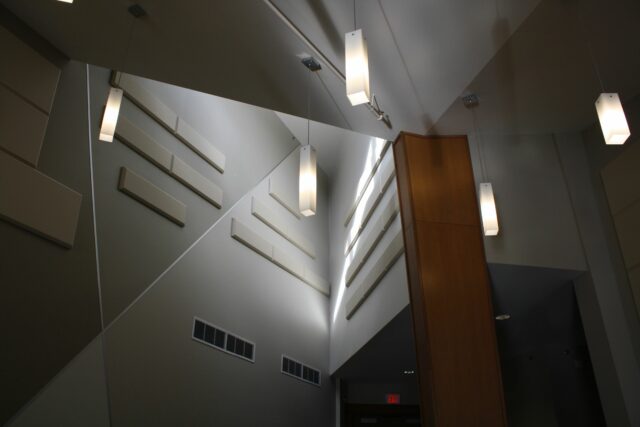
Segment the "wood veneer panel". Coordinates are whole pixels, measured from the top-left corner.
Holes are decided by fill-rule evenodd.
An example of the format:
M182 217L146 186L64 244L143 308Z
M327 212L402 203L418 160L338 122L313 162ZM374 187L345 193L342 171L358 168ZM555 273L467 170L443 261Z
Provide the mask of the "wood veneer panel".
M439 426L506 426L506 419L488 275L485 259L474 182L466 137L426 137L401 133L394 145L397 178L401 211L418 366L423 424L430 427Z

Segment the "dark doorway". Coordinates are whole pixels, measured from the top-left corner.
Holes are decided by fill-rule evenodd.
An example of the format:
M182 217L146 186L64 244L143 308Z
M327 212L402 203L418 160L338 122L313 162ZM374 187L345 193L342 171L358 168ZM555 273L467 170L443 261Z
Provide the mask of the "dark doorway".
M420 426L420 413L418 405L367 405L347 404L345 410L346 427L369 427L374 426L378 427L401 426Z

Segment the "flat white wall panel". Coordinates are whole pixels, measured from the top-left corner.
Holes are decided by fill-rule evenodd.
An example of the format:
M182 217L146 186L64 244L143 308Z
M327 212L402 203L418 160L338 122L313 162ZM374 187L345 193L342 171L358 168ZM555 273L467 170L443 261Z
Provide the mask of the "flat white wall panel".
M277 265L302 280L305 280L304 271L304 266L293 257L286 251L275 246L274 245L273 256L272 261Z
M373 291L377 285L387 272L393 265L404 251L404 246L402 232L398 231L387 247L377 259L373 267L359 284L347 302L346 307L346 318L350 319Z
M37 166L48 122L48 116L0 84L0 146L26 162L33 166Z
M286 220L280 216L274 211L269 208L257 198L253 197L252 200L252 214L258 218L263 222L312 258L316 258L315 249L310 241L303 236L286 223Z
M304 275L304 279L308 284L327 296L330 294L330 283L325 279L310 269L305 267Z
M82 195L50 178L0 150L0 217L68 248L73 247L82 199Z
M185 226L187 210L186 205L148 181L125 167L121 167L118 189L148 207L180 226Z
M114 81L120 88L124 90L126 96L148 114L172 132L176 131L178 119L178 115L158 99L138 82L135 77L124 73L115 73Z
M0 82L8 86L48 114L51 108L60 76L60 70L27 45L21 41L5 28L0 26L0 51L3 55L0 71Z
M116 129L116 138L128 146L142 156L166 172L170 172L173 154L154 140L125 117L120 117Z
M273 245L265 239L235 218L233 218L231 224L231 236L242 243L246 245L271 261L273 254Z
M179 181L218 208L222 208L223 193L221 188L203 176L177 157L173 156L171 167L171 175L173 176Z
M224 171L226 159L224 154L221 152L209 141L187 123L187 121L183 118L179 116L176 131L177 136L188 146L205 160L222 173Z

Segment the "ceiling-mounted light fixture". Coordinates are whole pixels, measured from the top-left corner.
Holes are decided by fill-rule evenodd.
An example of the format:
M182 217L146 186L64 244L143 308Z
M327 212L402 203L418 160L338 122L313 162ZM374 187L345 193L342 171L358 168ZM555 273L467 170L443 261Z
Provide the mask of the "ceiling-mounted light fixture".
M100 130L99 140L105 142L113 142L123 96L123 90L119 88L111 87L108 96L104 112ZM139 4L134 4L128 8L129 13L135 18L132 22L126 47L124 53L121 70L126 65L126 61L136 19L146 16L146 12Z
M115 132L120 109L123 95L123 90L121 89L112 87L110 89L101 125L99 140L105 142L113 142Z
M631 134L629 128L625 114L618 93L602 93L595 103L597 113L605 141L606 145L619 145L624 144Z
M368 65L368 52L362 29L357 30L346 33L345 38L345 53L346 75L346 92L350 102L354 106L370 102L369 68Z
M311 105L310 92L310 88L311 73L307 83L307 145L300 148L299 181L299 210L302 215L306 217L315 215L316 211L317 189L317 158L315 149L310 144L310 111ZM312 74L322 69L320 65L313 57L307 57L302 59L302 63L308 68Z
M73 3L73 0L57 0L60 2L69 3Z
M492 184L488 182L483 158L482 141L477 129L476 122L475 108L479 106L479 99L477 95L473 94L469 94L462 97L463 105L472 111L474 132L476 136L476 143L478 154L482 182L479 185L479 200L484 236L498 236L499 230L497 211Z
M493 192L492 183L480 183L479 190L480 205L484 234L486 236L495 236L499 234L499 229L496 206Z

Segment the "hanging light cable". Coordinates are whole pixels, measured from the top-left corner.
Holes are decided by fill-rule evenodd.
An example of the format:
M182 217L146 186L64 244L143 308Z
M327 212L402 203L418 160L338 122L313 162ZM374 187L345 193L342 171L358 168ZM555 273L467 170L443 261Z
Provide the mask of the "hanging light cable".
M315 215L316 211L317 193L317 166L316 151L310 144L310 117L311 101L310 97L311 79L311 73L315 72L321 69L320 65L312 58L306 58L302 60L303 64L309 68L310 72L307 84L307 144L300 149L299 188L299 209L301 214L306 217Z
M123 90L115 87L111 87L108 96L104 111L100 129L99 140L105 142L113 142L123 96ZM126 63L133 34L133 30L137 19L147 14L139 5L132 5L128 10L133 16L125 49L121 64L120 70L124 70Z
M482 139L477 129L475 109L479 104L479 98L474 94L463 97L464 105L471 110L473 119L473 128L476 140L476 144L480 166L481 182L479 185L479 199L483 228L484 236L497 236L499 232L499 228L496 204L492 184L488 182L483 155L482 143Z
M586 24L580 11L580 5L576 2L577 13L586 43L591 62L601 88L601 92L595 103L596 110L605 142L608 145L620 145L624 144L631 134L623 107L618 93L611 93L606 91L600 70L590 41L586 29Z

